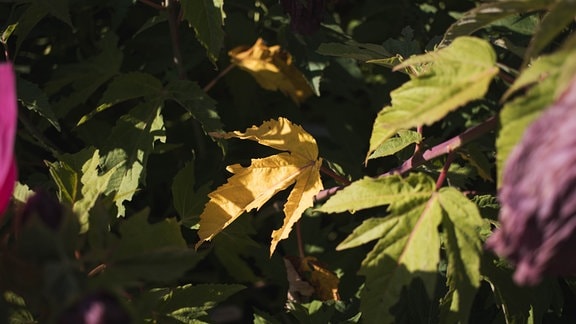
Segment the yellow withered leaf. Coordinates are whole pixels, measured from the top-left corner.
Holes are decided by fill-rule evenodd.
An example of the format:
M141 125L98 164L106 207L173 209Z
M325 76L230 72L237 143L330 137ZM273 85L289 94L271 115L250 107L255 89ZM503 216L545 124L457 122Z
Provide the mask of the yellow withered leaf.
M274 91L279 90L290 97L295 103L300 104L313 94L312 89L304 76L292 63L292 56L278 45L269 47L265 45L263 40L260 37L252 47L240 46L233 49L228 53L231 58L232 63L251 74L255 78L259 85L265 89Z
M259 208L275 194L295 183L293 188L284 207L285 216L283 225L280 229L273 231L269 254L273 253L279 241L287 238L293 226L301 216L305 209L312 206L314 196L323 189L319 171L323 161L318 156L318 149L314 138L304 130L301 126L295 125L284 117L277 120L270 120L259 126L253 126L244 132L210 133L212 137L248 139L285 152L260 159L252 159L249 167L243 167L238 164L228 166L227 170L233 174L226 183L208 195L210 199L200 217L200 226L198 234L201 240L196 247L215 236L244 212Z

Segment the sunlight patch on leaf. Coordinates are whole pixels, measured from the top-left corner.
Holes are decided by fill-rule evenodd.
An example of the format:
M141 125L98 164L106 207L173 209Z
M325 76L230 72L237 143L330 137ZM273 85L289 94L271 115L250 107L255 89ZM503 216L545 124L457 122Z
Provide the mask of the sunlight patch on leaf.
M255 141L263 145L278 149L286 152L260 159L252 159L250 167L243 167L238 164L228 166L227 170L234 175L227 182L209 194L210 200L206 205L204 211L200 217L200 228L198 233L200 240L196 246L197 248L205 241L210 240L243 213L254 209L258 209L275 194L295 183L284 209L285 216L284 223L281 228L273 232L270 254L273 253L279 241L287 238L293 225L301 216L305 209L312 206L314 196L323 188L319 173L322 160L318 158L318 150L315 139L299 126L293 124L284 117L277 120L270 120L259 126L255 126L246 130L246 132L212 133L213 137L247 139Z
M391 93L392 103L380 111L375 121L370 142L368 157L386 140L395 134L398 130L433 124L451 112L471 101L483 97L486 92L491 81L498 72L496 65L496 56L490 44L483 40L471 37L462 37L457 39L449 46L434 52L412 57L394 68L397 70L411 67L415 74L412 79Z
M397 132L397 136L389 138L379 145L375 150L367 159L373 159L387 156L392 155L398 152L412 144L420 143L423 139L421 134L415 131L407 130L400 130Z
M347 211L353 212L364 209L385 205L391 205L390 208L394 208L398 205L410 200L425 197L429 197L434 190L435 186L434 180L424 174L414 173L403 178L399 175L393 175L377 179L366 177L351 184L338 192L327 201L324 205L316 210L327 213L335 213Z
M228 53L231 58L232 63L251 74L262 88L273 91L280 91L291 98L297 104L302 103L313 94L312 88L302 73L294 66L291 54L285 51L278 45L269 47L265 45L263 40L260 37L250 49L246 46L240 46L233 49Z

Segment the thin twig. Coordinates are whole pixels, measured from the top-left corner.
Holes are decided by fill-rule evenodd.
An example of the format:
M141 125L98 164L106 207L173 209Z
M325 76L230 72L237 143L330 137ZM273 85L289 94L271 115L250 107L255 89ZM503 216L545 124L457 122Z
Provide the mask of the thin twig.
M234 64L230 64L223 70L213 79L203 88L203 91L206 92L210 91L216 84L219 80L232 70L235 66Z
M297 243L298 247L299 256L300 258L304 258L305 257L305 253L303 245L303 241L301 231L301 225L300 227L301 220L299 220L296 224Z
M438 177L436 184L436 191L438 191L442 186L447 176L449 168L454 159L454 151L451 151L448 155L444 165Z
M418 153L406 161L399 167L389 171L377 177L380 178L395 174L402 174L427 162L442 155L450 153L456 149L495 129L498 124L498 121L496 117L491 117L482 123L469 129L458 135L423 152ZM325 189L319 192L315 197L315 202L319 203L328 199L338 191L344 187L342 186L337 186Z
M97 275L105 270L106 270L107 266L106 264L100 264L93 269L86 275L89 277L93 277Z
M389 171L379 176L380 177L384 177L393 174L402 174L425 163L426 162L442 155L447 154L456 149L483 135L496 128L498 121L496 117L491 117L484 122L476 126L471 128L460 134L419 154L415 155L406 161L399 167Z
M179 24L177 16L175 1L171 0L166 0L166 5L168 9L168 20L170 32L172 46L173 52L173 59L178 71L179 79L184 80L187 78L185 69L183 63L180 44L179 31Z
M159 10L166 10L166 8L160 4L154 2L150 0L140 0L138 1L153 8Z
M325 174L329 176L335 180L339 183L343 185L348 185L352 182L346 178L342 176L337 174L328 168L324 166L321 166L320 171Z

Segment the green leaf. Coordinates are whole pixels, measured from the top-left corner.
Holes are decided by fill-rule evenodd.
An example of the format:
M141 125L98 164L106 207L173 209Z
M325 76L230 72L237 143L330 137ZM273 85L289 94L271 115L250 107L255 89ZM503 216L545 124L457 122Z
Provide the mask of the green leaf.
M386 156L392 155L398 152L412 144L416 143L420 143L422 140L422 135L416 131L406 130L399 130L397 133L398 136L392 137L386 140L378 146L374 152L367 159L373 159Z
M317 50L317 53L324 55L348 58L370 63L377 63L391 68L392 67L400 62L399 58L393 55L383 47L379 45L366 43L359 43L353 40L348 40L343 43L322 43Z
M55 17L61 21L65 23L70 27L73 28L73 26L70 15L69 10L69 0L52 0L48 1L40 0L35 0L35 2L40 4L44 9L47 13Z
M222 128L222 124L216 108L216 102L205 93L197 84L197 83L186 80L171 81L166 87L167 99L174 101L190 113L194 118L200 122L205 133L221 130Z
M562 292L556 279L546 279L536 287L519 287L512 280L513 270L487 255L482 261L482 269L483 279L489 282L494 292L495 302L502 310L506 323L542 323L544 315L552 309L558 310L562 308L563 301Z
M106 34L99 44L100 53L84 60L80 63L64 65L55 70L55 76L46 84L45 91L50 95L57 94L71 85L71 94L65 97L52 106L57 117L61 118L66 117L70 110L85 103L98 89L112 78L118 73L123 59L123 54L117 43L117 36L112 34Z
M444 212L442 223L443 233L448 261L447 275L449 291L442 303L446 305L441 312L441 322L450 323L468 323L468 319L474 298L481 281L480 267L482 252L482 241L480 235L480 230L485 224L480 216L477 206L456 189L446 186L439 191L439 201Z
M459 37L469 35L491 23L506 17L532 11L536 11L544 9L556 2L555 0L533 0L531 1L493 1L479 5L479 6L467 12L454 23L450 27L446 32L440 46L447 45Z
M224 21L223 0L182 0L181 3L184 14L183 18L188 21L189 25L193 28L200 43L206 48L208 56L213 63L217 61L219 53L223 45L224 37L224 32L222 28Z
M156 310L158 312L168 314L178 312L176 317L180 320L185 319L186 323L201 316L207 315L207 311L213 308L219 303L225 300L234 294L246 288L245 286L237 284L203 284L201 285L187 285L165 290L166 292L163 297Z
M537 30L532 39L525 56L525 65L531 59L541 52L544 48L552 42L557 35L573 21L576 14L576 4L572 1L555 1L549 8L550 10L542 19Z
M85 116L78 122L77 126L82 124L98 113L107 109L116 104L132 99L143 97L150 97L152 98L161 97L163 88L160 80L149 74L140 72L130 72L116 77L111 81L103 95L97 108Z
M398 218L394 217L388 217L384 218L371 218L364 221L360 226L356 227L352 233L336 247L336 250L343 250L359 246L374 240L382 238L385 234L389 232L391 228L397 225Z
M190 160L176 175L172 183L172 189L173 204L181 219L182 225L188 227L195 227L199 221L199 217L203 210L205 204L207 203L209 199L208 195L211 191L210 183L205 184L196 191L194 189L195 183L194 166L194 162Z
M573 75L576 70L576 58L574 54L576 50L569 47L550 55L541 57L521 74L505 95L505 98L520 89L533 85L525 94L506 103L500 113L501 128L496 141L497 154L496 158L498 177L498 185L501 185L502 171L509 154L522 137L524 131L555 99L565 88L569 80L563 76L568 75Z
M17 84L18 100L26 107L30 110L34 111L47 120L60 132L60 126L46 95L37 85L19 77L18 76Z
M163 119L160 113L162 106L158 100L142 103L131 110L128 114L121 117L110 134L108 152L104 159L103 166L105 170L116 168L105 193L115 192L114 197L118 210L118 216L123 216L125 212L123 201L130 201L139 187L139 183L144 182L148 157L153 150L156 141L165 142L164 125Z
M361 308L363 320L368 323L392 323L396 322L390 308L399 303L403 288L417 278L421 280L429 297L432 297L437 278L437 269L440 258L440 239L438 228L442 220L442 210L438 201L438 196L434 193L430 199L415 199L399 208L390 216L398 219L396 224L376 245L363 261L359 273L367 277L361 296Z
M191 268L200 261L200 254L189 248L181 233L179 224L173 219L168 219L152 224L148 223L147 219L150 209L145 209L121 222L118 230L119 234L111 239L109 254L105 263L107 267L101 275L103 281L112 280L122 281L147 280L157 282L170 282L178 278L186 271Z
M69 204L77 215L79 219L82 233L87 231L89 226L88 218L90 211L97 199L105 190L115 169L115 167L100 176L99 171L99 151L92 147L90 147L74 154L65 154L59 157L60 162L48 163L50 174L58 186L60 199L61 201Z
M353 212L363 209L390 204L390 210L395 206L417 198L428 197L434 191L435 185L434 181L426 175L413 173L407 176L405 179L398 175L394 175L376 179L367 177L354 182L345 188L339 191L326 202L318 211L328 213L334 213L348 211Z
M458 151L459 155L465 160L468 161L482 179L488 181L493 181L491 174L491 169L492 165L483 152L475 145L469 145L464 148Z
M418 74L409 81L391 93L392 105L381 110L374 123L368 156L373 152L386 140L402 129L407 129L423 125L430 125L441 119L450 112L473 100L482 98L486 92L492 79L498 72L496 65L496 56L490 44L481 39L469 37L460 37L447 47L434 52L412 57L394 69L411 68Z

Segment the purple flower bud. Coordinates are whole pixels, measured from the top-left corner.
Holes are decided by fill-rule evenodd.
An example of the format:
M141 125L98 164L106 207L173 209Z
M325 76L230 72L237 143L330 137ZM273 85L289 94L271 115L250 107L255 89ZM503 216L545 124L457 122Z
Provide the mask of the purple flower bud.
M17 171L13 153L15 136L17 125L17 106L16 99L15 78L13 69L11 63L0 63L0 216L4 212L11 197L15 184Z
M44 190L41 189L28 199L19 216L17 222L19 228L29 221L32 217L36 217L43 221L44 224L54 230L58 230L63 220L64 214L63 208L59 202L55 197Z
M513 262L516 266L514 277L515 282L520 285L537 285L544 275L565 275L576 274L576 259L574 255L576 246L576 77L556 102L550 107L532 124L527 128L521 141L511 153L504 168L502 184L499 194L501 204L500 219L501 227L487 240L486 247Z
M62 313L57 323L62 324L120 324L131 323L131 319L128 313L114 296L106 292L100 292L87 295Z
M311 34L318 30L323 17L325 5L325 0L281 0L284 11L290 15L291 19L290 23L293 30L301 34Z

